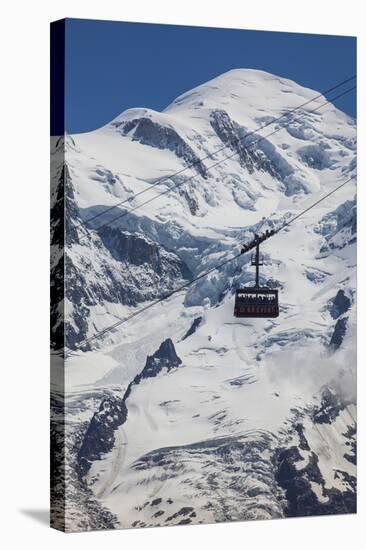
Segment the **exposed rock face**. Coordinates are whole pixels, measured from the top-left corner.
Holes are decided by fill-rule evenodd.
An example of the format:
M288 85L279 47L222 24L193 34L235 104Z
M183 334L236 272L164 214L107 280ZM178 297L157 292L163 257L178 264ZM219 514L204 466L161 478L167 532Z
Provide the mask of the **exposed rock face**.
M56 199L50 213L51 221L51 245L57 244L60 246L70 246L75 243L79 242L76 226L80 221L78 208L75 201L75 195L69 168L65 161L62 166L57 184L56 195Z
M64 293L64 255L61 254L58 260L51 269L51 273L50 298L50 329L51 347L54 349L59 349L63 347L64 343L64 332L65 328L64 323L64 307L63 303Z
M164 340L159 348L152 356L148 356L143 370L134 379L129 385L123 397L119 398L114 396L109 396L102 400L98 411L94 413L84 437L78 453L78 472L81 479L83 479L89 470L93 461L101 459L105 454L112 450L115 443L115 431L127 420L128 410L127 401L134 386L140 384L141 380L157 376L164 368L168 372L172 369L178 367L182 363L181 359L177 356L174 345L171 339Z
M316 230L325 237L326 242L322 247L320 252L325 253L335 249L342 249L347 245L354 243L356 241L357 219L356 199L345 202L333 211L322 218Z
M222 142L238 154L240 160L240 164L248 170L250 175L256 170L268 171L272 175L277 178L278 174L269 160L262 152L259 148L248 148L248 141L243 139L247 132L245 128L241 126L231 119L227 112L222 110L216 110L211 113L210 120L212 127Z
M112 227L104 227L100 234L103 248L84 239L93 249L93 253L88 258L80 257L81 266L66 252L64 257L65 265L65 276L67 283L65 287L65 296L72 308L66 316L65 329L65 343L69 348L74 349L84 340L88 332L90 313L92 307L107 302L135 306L142 302L155 299L179 286L183 282L191 279L192 275L185 263L174 253L148 238L122 231ZM56 284L60 281L59 293L61 297L64 290L61 277L55 277ZM56 268L63 276L63 261Z
M322 393L321 400L321 405L315 409L312 416L313 422L317 424L321 424L325 423L330 424L337 417L344 406L339 396L334 392L328 388L325 388Z
M318 465L318 458L313 452L307 465L303 468L298 466L302 459L297 448L293 447L280 452L278 456L279 467L276 477L278 483L285 490L287 502L286 513L286 517L294 517L320 515L352 513L356 513L356 499L354 491L341 492L335 489L328 490L323 488L324 497L328 501L320 503L312 489L311 482L324 485L324 481L321 475Z
M198 316L200 317L195 318L191 326L183 337L182 340L184 340L195 333L197 329L200 325L202 321L202 316Z
M347 430L343 435L348 439L349 443L349 453L344 454L344 457L352 464L356 466L357 464L357 431L356 426L349 426ZM353 487L356 492L356 480L354 480Z
M335 352L342 344L347 331L348 321L348 312L352 306L354 297L352 291L349 289L339 289L336 295L329 305L329 311L333 319L337 319L329 343L329 347Z
M351 303L351 299L345 293L343 289L339 289L337 293L332 302L330 308L330 313L334 320L336 319L349 310Z
M105 399L101 402L99 410L93 416L84 438L78 455L79 473L83 476L88 471L91 462L98 459L104 454L108 452L112 449L115 442L114 432L120 425L124 423L127 417L127 408L124 400L112 396Z
M65 226L66 220L64 215L65 201L65 182L67 170L67 166L62 162L61 166L56 166L55 159L51 165L51 169L54 173L54 186L55 198L53 206L51 207L50 218L51 270L50 305L50 329L51 343L52 347L57 349L62 347L64 342L64 310L63 306L64 290L64 268Z
M70 349L75 349L87 337L92 308L106 302L134 306L146 301L155 299L175 288L183 282L192 279L192 274L186 264L176 253L165 248L164 245L138 233L131 233L112 226L104 226L99 233L102 244L86 232L76 204L73 183L67 163L62 163L59 168L55 185L55 200L51 212L51 341L54 348L59 349L65 346ZM87 256L84 250L89 250Z
M142 372L136 376L130 387L130 391L132 389L132 385L139 384L141 380L157 376L164 368L169 372L171 369L176 368L182 363L181 359L177 356L174 345L171 339L167 339L161 344L159 348L152 356L148 356L146 362L145 366Z
M275 455L276 475L276 482L285 490L286 500L285 515L289 517L349 513L356 513L356 478L353 474L354 468L348 468L347 463L356 466L356 425L351 425L344 431L337 426L341 415L346 409L347 405L336 392L329 388L325 388L322 393L320 405L302 415L302 420L295 425L294 429L298 435L299 444L280 448ZM322 458L309 443L303 422L307 422L308 417L312 421L307 430L317 430L328 446L332 439L332 434L336 438L339 449L343 448L344 468L335 463L332 467L334 478L340 481L338 487L329 487L320 467Z
M51 526L62 531L70 532L83 530L112 529L116 527L117 519L107 508L100 503L85 482L78 475L77 451L83 440L86 428L85 422L80 421L79 415L81 411L85 413L85 401L76 397L70 409L58 396L52 396L51 437ZM65 424L64 415L71 421Z
M129 134L134 141L138 141L143 144L160 149L167 149L175 153L179 158L183 158L188 165L193 165L192 168L198 172L202 177L207 177L207 170L205 166L193 150L173 128L162 125L146 117L142 117L122 123L113 123L118 127L121 134L125 135Z
M193 276L185 263L174 253L166 249L160 244L140 235L120 231L112 227L106 226L99 233L103 244L115 260L135 266L141 266L145 264L155 273L165 279L188 279Z
M334 351L338 349L341 345L345 336L347 328L348 319L347 317L343 317L339 319L338 319L335 326L329 345Z
M255 170L267 173L282 183L285 195L291 196L299 192L308 192L306 181L303 174L300 172L295 173L294 169L288 161L274 145L262 135L251 132L231 119L227 112L223 110L215 110L211 112L210 121L212 127L222 142L238 155L239 159L240 165L247 170L249 174L253 174Z
M77 271L74 267L69 253L72 246L79 243L79 230L84 237L84 229L80 229L81 220L79 214L79 210L76 204L74 190L72 181L67 163L63 163L56 186L56 199L51 210L51 344L53 348L59 349L66 345L71 345L81 338L76 334L86 334L87 326L88 306L93 305L89 298L80 304L80 309L75 319L76 323L70 323L65 312L65 298L72 300L73 295L77 298L79 289L83 284L83 277L79 278ZM76 289L69 288L68 283L74 279Z
M327 489L318 465L319 460L317 455L313 452L310 453L307 464L303 467L299 466L304 460L295 446L288 449L282 450L277 455L278 469L276 475L276 481L285 491L287 503L284 514L288 517L296 517L334 514L357 513L355 487L356 481L354 477L349 475L345 472L338 472L350 485L350 489L342 492L334 488ZM322 488L323 502L319 501L313 489L312 483L318 485Z

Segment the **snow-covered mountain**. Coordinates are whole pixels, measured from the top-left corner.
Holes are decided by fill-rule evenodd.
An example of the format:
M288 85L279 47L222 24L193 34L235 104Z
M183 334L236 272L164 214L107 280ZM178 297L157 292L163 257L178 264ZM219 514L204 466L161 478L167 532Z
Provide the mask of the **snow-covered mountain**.
M330 104L313 111L326 101L323 96L292 113L294 109L318 94L291 81L261 71L238 69L224 74L180 96L161 113L142 108L129 110L95 132L53 139L52 265L54 274L52 319L54 347L64 344L70 351L62 378L63 361L54 360L54 441L63 440L58 421L66 414L66 472L56 460L53 468L62 479L52 490L59 499L66 476L67 498L54 514L54 523L60 522L66 505L66 530L205 522L348 512L355 511L356 478L355 465L355 322L356 205L354 180L261 246L264 258L260 282L280 288L280 316L276 319L234 319L233 298L235 289L255 279L247 254L119 327L85 343L97 333L238 252L241 244L259 231L278 226L356 173L356 122Z

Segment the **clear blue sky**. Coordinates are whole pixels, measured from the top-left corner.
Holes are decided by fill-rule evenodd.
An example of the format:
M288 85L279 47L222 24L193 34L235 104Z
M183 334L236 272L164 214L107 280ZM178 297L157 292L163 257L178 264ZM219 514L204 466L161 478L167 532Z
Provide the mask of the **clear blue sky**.
M66 131L73 133L89 131L104 125L128 107L145 107L161 110L180 94L232 68L251 68L264 70L293 80L305 86L322 91L356 73L356 38L350 37L239 30L102 21L66 19ZM339 99L336 106L354 117L356 112L354 91Z

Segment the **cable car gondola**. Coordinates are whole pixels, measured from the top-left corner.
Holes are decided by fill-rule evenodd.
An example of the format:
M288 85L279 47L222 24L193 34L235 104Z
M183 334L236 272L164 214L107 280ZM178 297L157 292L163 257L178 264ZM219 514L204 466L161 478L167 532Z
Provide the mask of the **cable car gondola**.
M236 290L234 312L234 316L240 318L271 318L278 317L279 313L278 294L278 289L273 289L266 287L261 287L259 284L259 266L264 264L259 255L259 242L265 239L256 238L257 242L255 252L251 259L251 265L256 266L256 281L254 287L246 287Z

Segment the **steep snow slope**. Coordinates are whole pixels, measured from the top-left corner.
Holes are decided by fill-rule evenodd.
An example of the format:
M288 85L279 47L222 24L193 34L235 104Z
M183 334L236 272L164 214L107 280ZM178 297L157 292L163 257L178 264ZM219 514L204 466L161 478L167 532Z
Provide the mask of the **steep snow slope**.
M233 289L253 281L248 254L137 317L132 321L79 349L80 342L237 252L242 242L296 214L355 173L355 122L330 104L312 113L326 99L320 98L291 115L286 113L318 94L293 82L260 71L235 69L179 97L161 113L145 109L130 109L102 129L66 138L66 179L69 240L66 252L66 345L75 351L66 364L66 390L74 395L72 413L79 440L79 480L74 492L76 501L81 486L92 492L102 511L85 508L83 528L99 526L136 526L332 513L354 510L355 478L354 432L355 428L355 183L350 183L261 247L265 259L260 281L280 288L281 313L277 320L238 320L233 317ZM156 351L168 339L181 362L146 374L147 356L159 363ZM70 530L81 527L72 505L67 524ZM257 128L282 115L286 116L260 132ZM95 392L104 394L98 405L88 397ZM55 311L55 326L59 326L62 308ZM319 410L325 409L326 419L319 423ZM100 451L100 432L107 443ZM135 210L129 215L122 215L127 207ZM112 514L103 524L106 509ZM136 384L136 374L146 372ZM89 428L102 425L102 432ZM166 194L143 204L162 192ZM55 272L61 268L55 259ZM244 141L247 132L255 132Z

